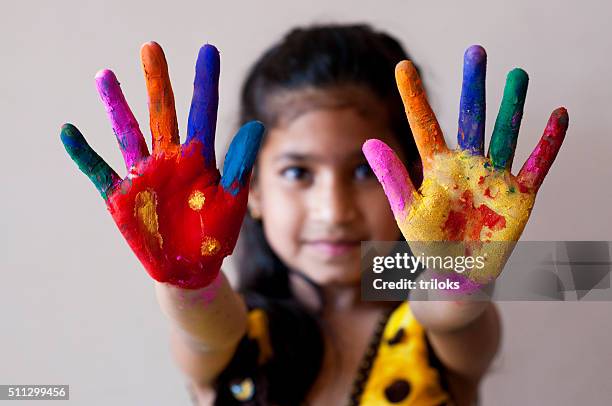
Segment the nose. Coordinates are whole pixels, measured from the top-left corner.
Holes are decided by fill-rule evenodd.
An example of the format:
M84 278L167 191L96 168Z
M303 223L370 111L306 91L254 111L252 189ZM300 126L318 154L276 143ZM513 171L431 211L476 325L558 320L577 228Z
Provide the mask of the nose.
M329 174L318 179L319 181L313 189L311 205L311 214L313 219L321 223L328 225L346 225L358 218L359 210L356 197L351 182L343 178L338 174Z

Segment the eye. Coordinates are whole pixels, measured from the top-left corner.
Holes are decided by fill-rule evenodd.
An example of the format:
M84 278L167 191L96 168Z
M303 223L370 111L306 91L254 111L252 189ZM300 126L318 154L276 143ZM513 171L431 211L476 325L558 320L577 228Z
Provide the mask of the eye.
M374 174L370 167L368 163L362 163L355 168L355 178L359 180L369 179L370 178L374 176Z
M306 168L297 166L291 166L284 168L281 172L281 176L289 180L294 181L302 181L307 180L310 176L310 172Z

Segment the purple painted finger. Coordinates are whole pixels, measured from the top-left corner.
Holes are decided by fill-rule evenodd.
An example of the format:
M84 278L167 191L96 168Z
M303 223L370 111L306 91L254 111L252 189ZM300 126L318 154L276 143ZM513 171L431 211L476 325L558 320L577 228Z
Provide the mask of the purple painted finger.
M396 219L405 217L407 211L413 203L415 189L404 165L391 148L381 141L376 139L370 139L364 143L362 150L368 162L379 181L382 185Z
M112 71L106 69L98 72L95 78L98 91L111 122L113 130L117 138L128 171L139 161L145 158L149 155L145 140L137 122L121 90L118 80Z

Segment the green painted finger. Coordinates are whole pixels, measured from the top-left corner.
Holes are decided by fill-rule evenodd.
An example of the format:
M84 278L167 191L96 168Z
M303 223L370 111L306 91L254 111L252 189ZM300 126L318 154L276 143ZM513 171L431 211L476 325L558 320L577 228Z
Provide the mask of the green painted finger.
M109 193L115 185L122 181L117 174L89 145L79 130L71 124L63 124L60 136L66 150L70 156L76 163L81 171L88 176L105 200L107 200Z
M509 72L507 77L502 100L495 124L489 148L489 156L495 168L502 169L511 169L516 146L526 95L528 83L528 76L526 72L520 68L516 68Z

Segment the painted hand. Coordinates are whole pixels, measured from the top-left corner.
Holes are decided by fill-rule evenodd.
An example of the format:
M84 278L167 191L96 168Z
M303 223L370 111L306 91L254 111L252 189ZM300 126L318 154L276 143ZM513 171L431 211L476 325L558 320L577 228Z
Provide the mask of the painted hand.
M208 285L217 275L224 257L233 252L246 209L250 174L264 129L260 122L249 122L240 129L234 138L225 159L223 177L216 168L214 143L218 102L219 54L215 47L207 44L200 49L196 65L193 97L189 115L186 143L180 144L174 100L165 57L160 46L152 42L141 47L141 57L147 85L153 153L149 154L143 135L122 93L115 75L109 70L100 71L96 76L97 87L110 119L126 164L128 175L123 179L91 148L77 128L67 123L61 129L61 139L69 155L94 184L104 199L108 209L124 237L151 277L160 282L167 282L183 288L195 289Z
M459 149L453 151L449 150L435 116L427 101L419 76L411 62L403 61L396 66L396 80L405 106L407 117L423 162L424 180L418 192L414 187L403 164L388 146L378 140L368 140L363 147L364 154L384 189L400 229L408 242L433 241L457 241L470 250L483 250L484 243L491 241L517 241L525 226L533 206L536 194L556 156L563 141L568 125L568 113L563 107L553 111L539 143L516 176L512 175L511 168L529 79L522 69L514 69L508 75L501 104L490 143L488 156L484 156L486 52L481 46L471 46L465 53L463 82L460 106L458 138ZM512 248L512 244L496 244L504 247L501 252L489 252L489 265L481 270L474 269L466 274L469 280L479 285L490 282L498 276Z

